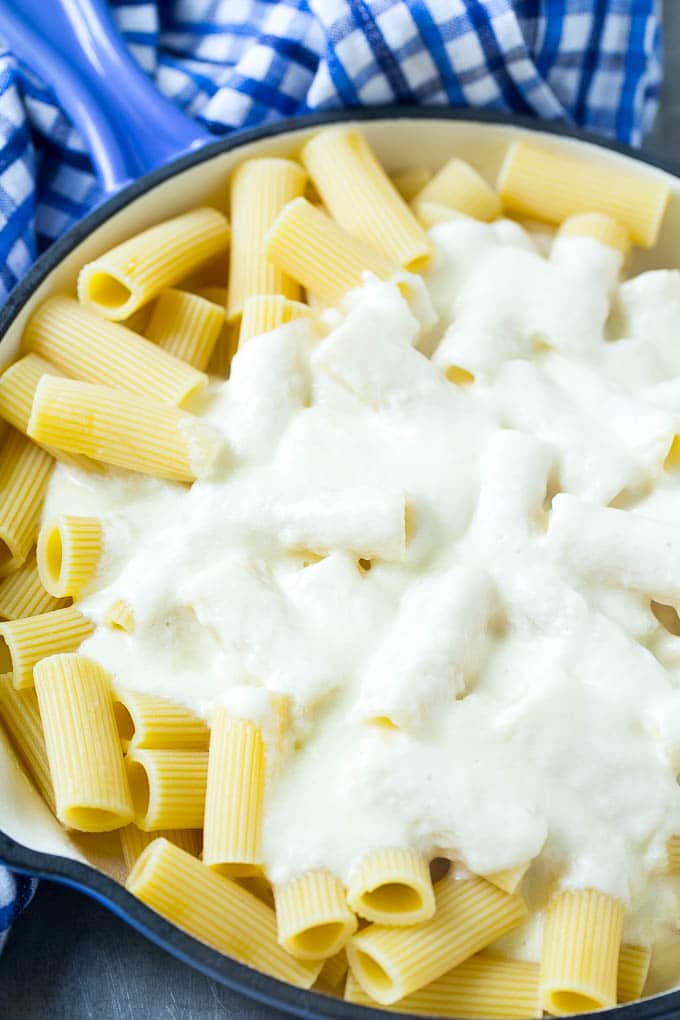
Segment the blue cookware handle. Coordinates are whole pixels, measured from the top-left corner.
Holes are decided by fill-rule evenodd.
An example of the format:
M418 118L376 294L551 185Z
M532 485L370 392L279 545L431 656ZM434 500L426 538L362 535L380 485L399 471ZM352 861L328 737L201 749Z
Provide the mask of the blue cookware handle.
M78 129L93 161L104 191L109 195L136 178L207 142L211 136L163 96L129 53L112 19L105 0L0 0L0 31L17 57L52 88L59 102Z

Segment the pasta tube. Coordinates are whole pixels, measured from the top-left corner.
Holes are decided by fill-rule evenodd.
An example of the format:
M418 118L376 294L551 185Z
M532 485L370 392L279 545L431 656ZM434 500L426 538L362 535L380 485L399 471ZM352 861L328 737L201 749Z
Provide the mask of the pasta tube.
M223 330L225 319L224 306L216 304L198 295L175 289L169 289L161 293L156 302L145 334L147 338L175 357L201 371L207 368L217 342Z
M321 962L298 961L278 945L275 913L254 896L234 882L218 874L165 839L159 837L147 847L137 861L126 883L127 889L150 907L198 939L226 954L267 974L300 987L311 988L321 968Z
M544 1009L556 1016L564 1016L614 1006L616 1002L617 976L624 912L623 903L595 890L582 890L576 892L566 891L553 896L545 913L541 967L541 981Z
M321 971L319 975L319 984L333 990L338 989L340 985L347 976L348 968L347 954L344 948L331 957L325 960Z
M619 1004L635 1001L642 997L650 966L652 952L649 946L629 944L623 944L620 950L617 977L617 988L616 997Z
M365 272L370 272L382 279L389 279L398 272L399 267L359 239L354 237L303 198L298 198L288 204L274 222L264 241L266 257L301 283L321 304L334 305L348 291L361 285Z
M20 757L28 770L38 790L52 811L56 810L54 794L37 697L34 689L18 691L14 688L11 673L0 675L0 716Z
M225 317L221 333L216 343L209 363L206 370L210 375L217 375L225 378L228 376L230 363L238 345L238 322L229 322L226 318L226 309L228 298L228 288L219 286L209 286L199 288L195 291L199 296L212 303L220 305L225 312Z
M44 377L38 386L28 432L36 440L73 453L84 453L100 462L179 482L192 482L210 467L219 449L214 433L190 414L151 399L102 386L71 380L60 380Z
M178 749L208 751L210 732L204 722L183 705L155 695L132 691L119 692L114 697L114 708L118 724L119 733L124 750L149 749Z
M0 646L4 643L10 653L14 684L17 689L33 686L34 666L46 657L77 650L82 643L95 629L94 624L74 607L68 607L39 615L0 623Z
M462 880L447 878L437 884L435 890L436 910L432 919L412 926L399 928L373 924L356 934L346 946L351 971L366 993L382 1005L390 1005L434 981L521 923L527 917L527 909L522 897L508 895L481 878Z
M146 831L165 829L195 829L202 827L205 805L208 754L202 751L166 749L136 749L126 754L125 763L134 809L134 820L139 829Z
M162 830L158 832L145 832L132 823L119 830L120 836L121 848L126 866L129 873L146 847L155 839L160 837L164 838L187 853L195 857L199 857L201 846L201 832L197 829Z
M429 239L382 167L364 136L355 129L342 126L323 130L303 146L302 160L327 208L337 223L393 262L412 270L423 268L429 261L431 250Z
M417 210L422 203L433 203L451 208L480 221L490 222L498 218L502 212L502 205L498 194L470 164L458 158L453 158L446 163L414 198L414 206Z
M206 207L188 212L150 228L115 247L82 268L78 280L78 297L81 304L93 308L106 318L113 320L125 319L165 289L187 276L209 259L227 249L229 241L229 228L226 218L217 210Z
M217 707L212 719L204 828L203 862L230 876L250 875L259 871L261 866L261 829L265 775L264 744L259 726L249 720L230 717L225 708Z
M557 224L577 214L595 211L609 215L627 229L633 242L646 247L653 247L657 239L670 194L669 186L657 176L632 173L609 166L597 166L589 159L569 156L565 153L539 148L525 141L518 141L511 146L501 169L498 181L498 190L505 209L513 213Z
M134 613L131 607L123 600L116 600L109 608L106 613L104 619L104 623L112 629L124 631L128 633L133 633L135 629L135 624Z
M102 526L96 518L62 515L41 528L38 539L37 552L38 573L45 589L55 598L76 597L95 574L102 550Z
M508 959L484 953L480 953L456 967L430 984L408 995L393 1008L400 1012L418 1015L454 1018L458 1020L523 1020L542 1016L539 974L539 965L535 963ZM375 1005L375 1001L369 997L351 972L348 977L345 993L346 1001L366 1006Z
M389 174L390 178L394 186L406 202L410 202L426 185L432 178L432 173L428 168L421 166L416 166Z
M280 212L290 201L303 195L306 181L306 173L300 165L288 159L272 158L260 158L244 161L231 176L232 247L231 252L228 306L228 319L233 320L241 314L246 299L253 295L281 295L294 300L300 296L299 284L280 268L268 260L263 250L263 241L270 227Z
M357 928L356 917L347 905L343 884L329 871L310 871L283 884L274 886L274 891L279 943L296 958L310 960L324 960L340 951Z
M366 855L352 873L347 890L347 900L351 908L362 917L368 920L389 925L409 925L427 920L433 916L435 908L434 893L427 859L421 854L409 850L387 849L372 852Z
M43 659L35 669L35 683L55 796L57 817L65 826L87 832L100 832L120 828L132 821L133 809L114 718L110 680L101 666L86 657L74 654L62 654Z
M612 217L602 213L593 212L578 214L570 217L563 222L558 230L557 237L584 237L589 238L618 251L625 257L629 254L631 245L629 233L624 226Z
M311 317L311 311L309 306L297 301L293 301L281 295L261 295L248 297L244 302L239 334L239 347L251 338L270 331L295 319Z
M48 374L60 377L64 374L39 355L31 353L22 357L7 368L0 376L0 416L21 433L26 434L36 387L43 375Z
M68 599L53 597L44 589L40 579L34 557L32 555L19 569L0 582L0 619L12 620L39 615L63 608L70 603Z
M0 451L0 578L16 570L24 563L37 539L40 513L47 484L54 462L52 457L18 432L11 428Z
M81 307L75 299L61 295L50 298L40 306L28 323L22 341L23 348L48 360L64 373L83 381L118 388L166 403L180 405L207 385L207 376L166 351L120 324L110 322L88 308Z

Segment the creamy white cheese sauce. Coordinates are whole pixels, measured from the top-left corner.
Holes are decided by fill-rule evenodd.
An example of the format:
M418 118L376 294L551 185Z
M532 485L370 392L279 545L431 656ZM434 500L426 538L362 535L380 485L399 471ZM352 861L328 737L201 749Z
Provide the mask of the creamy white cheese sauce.
M646 550L626 547L625 526L635 514L680 527L680 477L663 464L680 423L678 316L680 312L680 272L649 273L620 285L620 255L588 239L562 239L546 259L518 225L505 221L488 226L464 219L433 229L436 256L425 281L436 317L421 291L369 280L327 319L322 340L302 321L250 340L235 358L229 383L214 383L197 411L223 434L226 451L216 472L190 489L123 473L85 475L59 465L50 486L45 517L64 512L100 516L106 530L103 562L80 607L98 624L82 651L103 663L119 686L177 698L206 716L216 701L266 723L269 690L290 696L293 711L287 750L267 789L263 852L269 877L277 882L313 867L328 867L344 878L368 849L397 846L450 855L481 875L535 859L526 884L531 905L539 911L553 888L595 887L626 901L626 938L656 942L664 959L676 938L677 880L664 875L666 840L680 830L680 643L653 616L654 572L603 569L550 527L555 495L583 514L616 503L624 530L620 553L645 560ZM121 597L134 609L133 635L106 627L106 610ZM502 945L535 958L540 941L535 919ZM475 382L461 387L445 378L451 368L470 372Z

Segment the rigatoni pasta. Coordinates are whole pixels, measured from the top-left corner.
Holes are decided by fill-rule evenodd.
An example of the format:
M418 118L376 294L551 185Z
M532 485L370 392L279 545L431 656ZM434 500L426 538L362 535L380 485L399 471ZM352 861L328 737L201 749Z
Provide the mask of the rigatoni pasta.
M159 748L208 751L210 737L209 727L200 718L184 706L168 699L137 691L116 691L114 705L120 738L124 750Z
M0 578L19 568L26 560L37 538L40 512L47 484L54 462L52 457L14 429L10 429L0 449Z
M499 217L502 211L502 205L499 196L475 168L461 159L453 158L446 163L422 189L413 197L413 205L417 212L423 203L433 203L450 208L476 219L489 222Z
M217 304L201 296L176 289L170 288L161 293L154 305L150 320L145 331L146 337L168 353L201 371L205 371L209 364L215 347L224 327L225 315L223 304Z
M46 591L42 584L34 557L30 556L21 567L0 581L0 620L12 620L39 615L66 607L70 600L66 598L55 598Z
M122 854L129 873L146 847L157 838L163 838L187 853L195 857L199 857L201 846L201 834L199 829L186 829L162 830L155 832L147 832L138 828L133 822L119 830Z
M0 716L21 759L24 763L39 792L52 811L56 811L54 793L37 696L35 689L17 690L14 686L11 673L0 674Z
M260 295L248 297L244 302L239 333L239 346L243 344L248 340L278 327L299 318L307 318L311 315L309 306L298 301L293 301L281 295Z
M145 831L168 829L196 829L202 826L204 817L208 760L207 752L195 750L173 749L136 749L126 753L125 763L134 809L134 820L137 827Z
M39 534L37 548L37 566L40 579L46 591L55 598L76 597L95 574L102 550L102 527L100 521L95 518L63 515L44 524Z
M9 651L14 684L17 689L33 686L34 667L46 657L77 650L82 643L94 630L94 624L75 607L67 607L24 619L16 619L0 623L0 648L4 644Z
M347 904L343 885L336 876L327 871L310 871L283 884L273 886L278 929L278 938L281 945L295 957L305 960L324 960L339 953L358 926L356 917Z
M358 863L350 879L348 890L348 902L356 913L370 921L398 926L414 924L431 919L435 911L434 893L427 859L411 850L385 849L370 853Z

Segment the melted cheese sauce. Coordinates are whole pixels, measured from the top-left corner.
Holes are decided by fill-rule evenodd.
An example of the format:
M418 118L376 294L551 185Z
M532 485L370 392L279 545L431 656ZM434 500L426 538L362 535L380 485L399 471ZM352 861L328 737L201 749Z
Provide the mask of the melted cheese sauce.
M328 317L322 341L301 320L250 341L234 360L230 381L213 385L197 410L224 437L225 451L214 474L188 488L123 473L84 475L59 465L51 482L45 517L62 512L99 515L105 526L105 552L98 575L80 604L98 627L81 649L107 667L119 687L154 692L186 703L206 716L217 701L267 724L268 691L289 695L293 712L286 751L267 792L263 849L269 877L277 882L314 867L328 867L344 878L367 850L390 845L450 855L475 873L488 874L533 859L526 892L537 912L553 888L595 887L626 901L626 940L653 941L679 974L677 880L664 874L666 840L680 830L680 639L664 629L650 609L656 586L654 571L625 570L626 557L645 563L648 550L630 546L625 528L634 515L665 523L669 555L680 555L680 478L663 464L680 424L680 272L653 272L620 285L620 255L588 239L562 238L545 258L522 228L506 220L489 226L463 219L433 229L436 257L420 294L412 283L410 305L396 285L369 280ZM611 554L625 564L611 569L592 532L593 555L552 526L553 506L586 514L614 504L623 535ZM502 942L504 947L538 959L541 916ZM104 626L105 611L120 597L133 608L137 629L129 635ZM462 368L475 379L466 387L447 380Z

